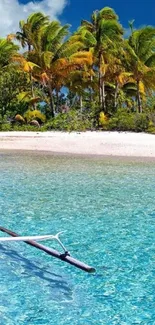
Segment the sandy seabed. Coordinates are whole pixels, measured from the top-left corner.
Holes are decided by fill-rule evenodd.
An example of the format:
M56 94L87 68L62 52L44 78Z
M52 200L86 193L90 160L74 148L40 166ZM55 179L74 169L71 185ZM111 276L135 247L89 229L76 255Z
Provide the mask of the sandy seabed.
M74 132L70 133L60 132L55 132L0 132L0 150L20 150L37 151L35 152L44 151L54 153L87 155L123 157L138 157L155 158L155 135L147 134L143 133L115 132L94 132L89 131L85 132Z

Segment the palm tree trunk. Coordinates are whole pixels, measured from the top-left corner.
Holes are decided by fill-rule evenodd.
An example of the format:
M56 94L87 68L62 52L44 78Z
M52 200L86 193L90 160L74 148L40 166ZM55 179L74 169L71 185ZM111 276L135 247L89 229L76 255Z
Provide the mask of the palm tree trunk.
M56 111L58 114L59 102L59 92L60 91L56 90Z
M30 71L29 75L30 73L30 80L31 88L31 92L32 98L35 98L34 88L32 75L32 71ZM31 50L31 46L28 42L28 52L32 51ZM33 109L36 109L36 103L33 103Z
M89 87L89 96L90 106L92 103L92 98L93 100L92 93L92 89L93 88Z
M101 74L99 71L99 102L100 110L102 110L102 92L101 79Z
M51 115L53 118L55 115L55 108L53 94L52 88L50 82L48 82L48 90L50 99L50 103Z
M137 96L138 110L139 113L142 113L142 102L140 94L139 83L139 81L137 81Z
M34 87L32 75L32 71L30 71L30 78L31 90L31 94L32 98L35 98ZM33 108L35 111L36 107L36 103L33 103Z
M101 72L101 54L99 57L99 101L100 109L104 111L102 112L106 112L106 101L105 88L105 84L104 79L103 81L104 76Z
M89 89L90 97L90 106L92 103L92 98L93 100L92 91L92 87L90 85ZM93 80L93 76L91 76L90 79L91 83Z
M117 110L118 102L118 96L119 86L118 81L116 81L115 86L114 100L114 106L115 112Z
M99 78L98 82L99 88L99 105L101 111L102 109L102 83L101 76L102 78L101 71L101 54L99 57Z
M106 101L105 88L105 83L103 80L102 85L102 108L103 112L107 113L106 112Z
M80 97L80 108L82 114L83 108L83 98L81 94Z

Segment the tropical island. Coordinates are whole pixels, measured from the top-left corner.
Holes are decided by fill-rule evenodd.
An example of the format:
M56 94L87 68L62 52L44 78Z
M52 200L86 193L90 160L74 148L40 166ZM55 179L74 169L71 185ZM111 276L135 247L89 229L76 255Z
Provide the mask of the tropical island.
M79 28L72 35L69 31L70 26L67 24L63 26L59 21L50 21L49 17L40 12L33 13L24 21L19 21L19 30L14 34L8 35L6 39L0 39L0 131L46 131L57 130L64 131L111 130L155 133L155 98L154 94L155 86L155 27L145 26L139 29L134 29L134 21L129 22L130 32L127 38L117 15L113 9L106 7L94 12L89 21L82 20Z
M128 29L123 28L115 11L107 7L93 13L89 21L74 22L79 12L88 19L97 1L71 1L74 11L66 9L69 13L62 16L70 16L75 28L51 20L43 11L56 18L64 6L68 4L68 0L44 0L40 1L16 0L0 0L2 33L7 30L6 39L0 39L0 218L0 264L1 268L0 285L1 289L0 304L0 313L1 325L104 325L148 325L155 324L154 238L155 230L155 187L154 183L155 165L155 27L147 26L136 29L135 25L147 20L147 11L143 13L143 8L149 8L153 20L153 5L124 2L118 0L114 2L125 17L130 17L129 7L134 14L138 11L139 22L130 21ZM16 18L24 18L14 30ZM91 272L95 270L94 274L84 273L83 270ZM54 14L54 5L59 8ZM10 35L10 26L14 29Z

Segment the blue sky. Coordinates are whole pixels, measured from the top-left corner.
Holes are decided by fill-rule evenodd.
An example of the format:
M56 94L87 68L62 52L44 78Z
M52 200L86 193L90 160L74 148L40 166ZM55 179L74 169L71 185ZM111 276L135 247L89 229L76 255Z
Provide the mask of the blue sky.
M128 21L134 19L135 19L135 24L137 27L141 25L150 24L155 25L155 0L70 0L70 5L67 6L64 11L62 17L64 19L70 23L75 27L80 23L81 18L85 19L89 19L92 12L96 9L100 9L107 6L114 8L116 12L119 16L120 20L124 27L128 27Z
M53 19L59 19L63 24L68 23L72 25L71 31L73 31L79 26L82 19L86 19L89 20L91 15L94 10L104 8L102 7L108 6L114 8L116 12L120 17L120 21L126 29L128 26L128 21L134 19L135 19L135 27L139 27L143 25L155 25L155 0L34 0L0 0L0 9L1 13L0 26L0 37L2 37L15 32L19 29L19 21L23 19L26 20L30 13L38 11L41 11L48 15Z
M67 22L72 24L74 30L80 23L81 19L89 19L91 14L94 10L104 8L102 7L108 6L114 8L116 12L119 16L120 20L124 27L128 27L128 21L134 19L135 19L135 26L139 27L139 26L148 24L155 25L155 0L69 0L67 5L64 10L63 13L59 18L62 22L66 23ZM29 1L23 0L21 2L26 3ZM57 1L59 0L54 0Z

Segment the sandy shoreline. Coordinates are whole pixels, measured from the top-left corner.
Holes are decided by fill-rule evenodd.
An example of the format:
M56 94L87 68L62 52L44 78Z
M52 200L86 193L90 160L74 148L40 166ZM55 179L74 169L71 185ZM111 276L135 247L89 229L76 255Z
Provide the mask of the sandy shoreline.
M71 132L73 133L56 132L0 132L0 150L24 150L40 152L39 151L67 154L92 155L102 156L127 157L142 157L155 158L155 135L141 133L111 132Z

